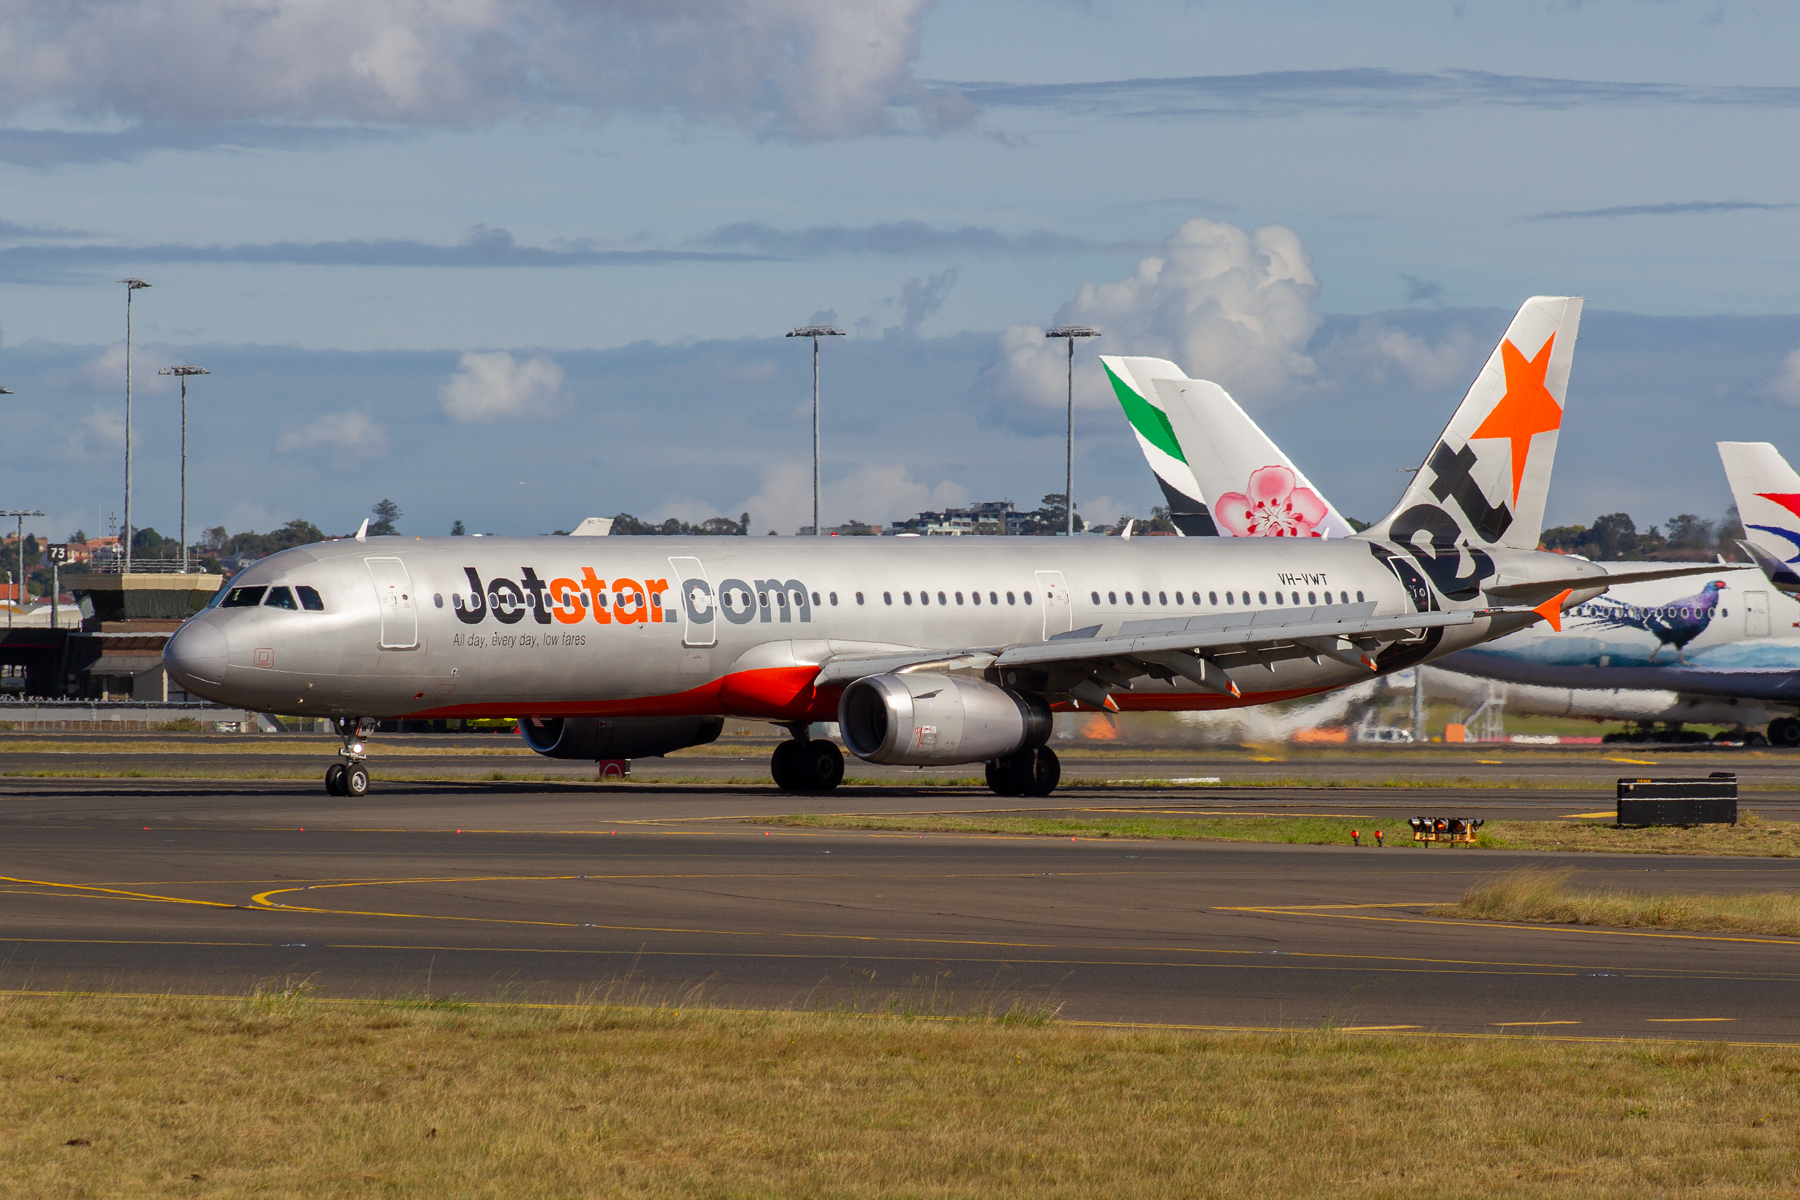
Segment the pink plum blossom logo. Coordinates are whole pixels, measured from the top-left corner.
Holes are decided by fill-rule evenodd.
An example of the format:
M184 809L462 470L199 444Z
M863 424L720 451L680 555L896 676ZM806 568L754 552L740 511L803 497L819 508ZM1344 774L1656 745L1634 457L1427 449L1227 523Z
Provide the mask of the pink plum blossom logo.
M1246 493L1230 492L1219 496L1214 511L1215 519L1234 536L1285 537L1323 537L1316 527L1327 516L1327 506L1311 488L1296 486L1296 476L1289 467L1268 464L1253 471L1247 480Z

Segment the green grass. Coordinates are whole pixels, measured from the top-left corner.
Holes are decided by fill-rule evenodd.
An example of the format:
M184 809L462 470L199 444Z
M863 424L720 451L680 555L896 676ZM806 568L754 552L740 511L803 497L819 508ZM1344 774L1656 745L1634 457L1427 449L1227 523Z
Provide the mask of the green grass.
M1109 818L1046 818L990 816L954 816L929 814L889 817L848 814L791 814L750 818L751 824L820 828L998 834L1006 835L1169 840L1214 840L1300 844L1351 844L1350 830L1362 830L1367 844L1373 844L1373 830L1381 828L1393 842L1402 831L1410 840L1410 831L1404 823L1343 818L1285 817Z
M1778 857L1800 856L1800 822L1765 821L1753 812L1743 812L1737 825L1705 825L1689 827L1621 828L1609 821L1492 821L1480 831L1477 845L1483 848L1515 850Z

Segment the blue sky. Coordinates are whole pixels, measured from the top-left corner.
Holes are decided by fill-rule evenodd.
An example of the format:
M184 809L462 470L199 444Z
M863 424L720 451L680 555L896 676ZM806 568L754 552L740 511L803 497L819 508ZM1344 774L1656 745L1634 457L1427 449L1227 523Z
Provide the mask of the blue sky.
M1711 440L1768 440L1800 453L1800 183L1789 147L1800 140L1799 12L1791 6L1640 0L1572 4L1026 3L469 0L429 10L403 0L119 1L82 6L0 5L0 381L18 393L0 402L0 506L42 507L55 537L119 508L123 274L151 280L137 300L139 524L174 525L171 402L144 369L191 360L215 370L195 386L193 526L267 527L298 514L343 530L384 494L402 503L407 531L548 532L592 513L697 516L744 511L786 533L806 517L808 355L782 331L825 312L852 334L825 349L827 519L889 519L926 504L1004 496L1028 503L1060 484L1060 396L1034 330L1103 313L1107 352L1172 354L1236 394L1348 513L1383 512L1520 300L1570 291L1589 299L1548 520L1570 522L1622 507L1645 522L1728 504ZM1084 349L1077 498L1094 517L1146 512L1158 497ZM1304 269L1271 271L1265 247L1280 243ZM1174 264L1140 287L1146 257Z

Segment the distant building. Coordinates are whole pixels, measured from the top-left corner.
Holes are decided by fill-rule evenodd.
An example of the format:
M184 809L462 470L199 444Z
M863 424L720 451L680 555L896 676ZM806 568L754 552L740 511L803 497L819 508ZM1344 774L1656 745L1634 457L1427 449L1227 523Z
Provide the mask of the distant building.
M1028 514L1018 512L1012 501L987 501L960 508L921 512L914 518L892 523L891 532L946 536L979 535L1018 535L1024 532L1030 521Z

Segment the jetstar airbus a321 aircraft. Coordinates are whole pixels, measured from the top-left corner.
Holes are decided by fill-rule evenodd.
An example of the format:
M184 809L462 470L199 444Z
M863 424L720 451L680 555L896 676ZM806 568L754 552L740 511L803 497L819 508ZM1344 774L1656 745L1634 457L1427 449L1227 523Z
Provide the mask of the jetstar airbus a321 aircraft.
M810 723L835 720L851 753L884 764L983 764L997 793L1048 795L1061 773L1047 742L1056 709L1183 710L1250 705L1318 693L1499 637L1604 591L1603 569L1536 549L1582 301L1536 297L1522 308L1391 516L1361 535L1339 539L778 539L526 538L348 539L291 549L259 561L170 639L163 661L188 691L247 709L332 716L345 743L325 782L335 795L367 791L362 719L516 716L531 747L555 758L642 758L713 740L727 717L771 720L792 730L771 762L775 783L788 790L827 790L841 781L844 760L835 743L807 736Z

